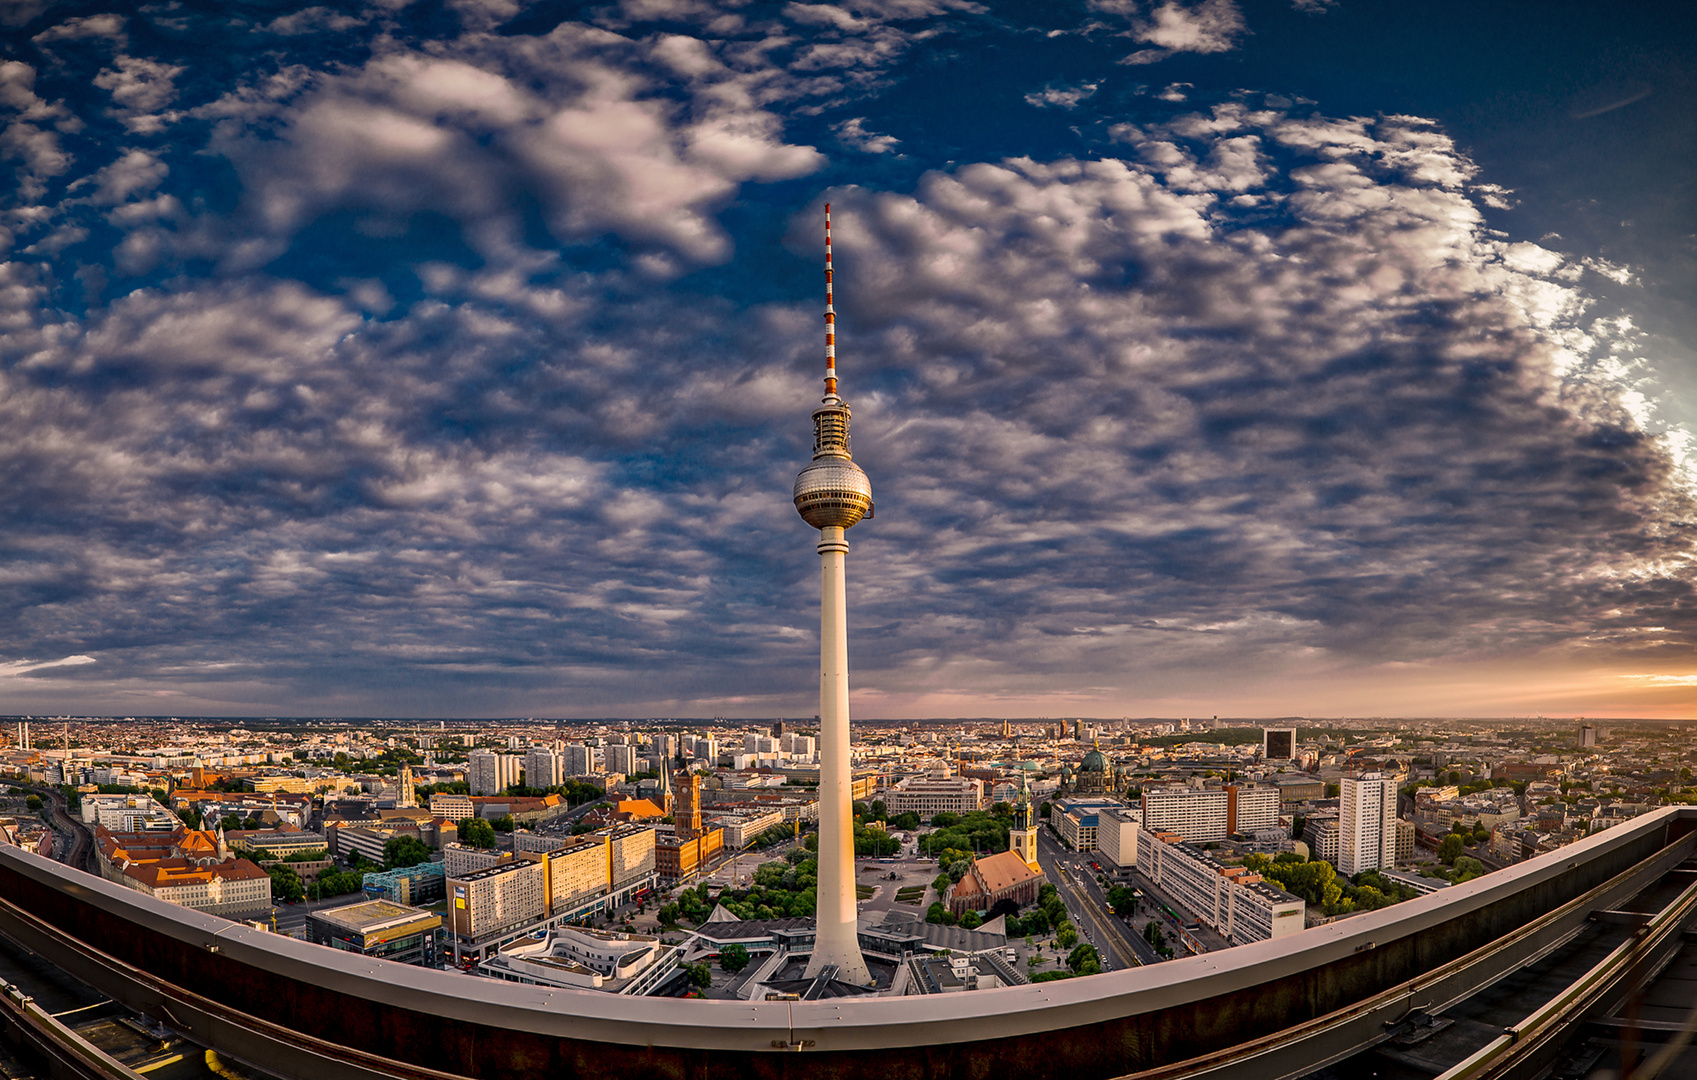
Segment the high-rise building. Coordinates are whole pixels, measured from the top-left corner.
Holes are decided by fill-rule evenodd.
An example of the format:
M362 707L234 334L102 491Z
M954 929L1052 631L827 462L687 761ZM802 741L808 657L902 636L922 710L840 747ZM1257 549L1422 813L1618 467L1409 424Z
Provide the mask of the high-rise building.
M474 750L468 757L467 777L471 795L490 795L501 794L510 786L518 783L523 758L518 755L498 754L488 750Z
M1264 728L1264 759L1268 761L1284 761L1293 759L1296 755L1296 728Z
M1597 728L1593 725L1581 723L1578 729L1578 744L1580 748L1595 748L1597 740Z
M815 945L804 974L810 978L831 967L841 981L863 985L872 981L858 943L853 866L846 612L846 530L874 512L870 481L850 454L850 408L837 393L829 204L825 209L826 358L825 397L812 415L815 431L813 461L797 475L792 498L800 516L820 533L816 549L821 556L820 779L820 820Z
M1365 870L1394 867L1396 855L1396 788L1394 782L1381 773L1371 772L1358 777L1344 777L1340 783L1338 871L1348 877Z
M562 771L565 776L587 776L593 772L593 756L590 748L581 744L568 743L562 749L560 753Z
M637 761L636 748L628 744L614 743L605 747L605 762L607 771L627 775L638 771L636 765Z
M719 752L717 740L710 736L695 739L693 746L693 757L700 762L705 762L710 765L716 762Z
M525 786L535 788L545 788L559 785L563 780L560 756L550 747L538 745L529 748L524 759Z

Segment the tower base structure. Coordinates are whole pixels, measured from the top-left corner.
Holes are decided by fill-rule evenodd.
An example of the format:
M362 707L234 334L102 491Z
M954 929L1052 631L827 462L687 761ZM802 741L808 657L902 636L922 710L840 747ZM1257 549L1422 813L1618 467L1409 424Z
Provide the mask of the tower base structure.
M848 674L845 579L847 544L843 527L821 527L818 548L822 564L820 730L819 844L815 944L804 974L811 979L833 966L837 980L862 986L873 982L859 946L855 894L849 732Z

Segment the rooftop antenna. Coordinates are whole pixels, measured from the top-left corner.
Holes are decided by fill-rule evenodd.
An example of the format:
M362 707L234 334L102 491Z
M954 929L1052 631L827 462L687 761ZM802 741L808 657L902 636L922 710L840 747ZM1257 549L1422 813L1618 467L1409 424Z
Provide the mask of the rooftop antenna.
M833 270L830 207L829 202L825 206L825 277L826 371L825 382L827 403L835 404L837 393L835 342L835 316L833 300Z

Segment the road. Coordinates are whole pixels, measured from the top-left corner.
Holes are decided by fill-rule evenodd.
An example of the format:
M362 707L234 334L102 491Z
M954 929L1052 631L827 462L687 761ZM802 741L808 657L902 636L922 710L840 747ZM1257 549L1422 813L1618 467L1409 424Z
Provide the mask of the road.
M54 857L65 864L84 871L91 871L92 834L83 822L69 814L65 795L58 788L23 785L23 789L37 794L47 801L51 808L50 823L56 834Z
M1094 944L1113 971L1142 965L1146 962L1133 943L1119 919L1106 913L1106 900L1095 880L1087 858L1069 851L1043 829L1038 835L1038 862L1050 881L1055 884L1074 919L1090 943Z

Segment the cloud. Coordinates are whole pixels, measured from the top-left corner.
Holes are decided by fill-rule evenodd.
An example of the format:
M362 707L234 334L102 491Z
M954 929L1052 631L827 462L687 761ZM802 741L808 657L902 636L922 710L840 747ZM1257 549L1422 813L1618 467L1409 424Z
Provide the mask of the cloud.
M1049 106L1072 109L1095 93L1099 85L1095 83L1085 83L1069 87L1061 86L1049 86L1040 91L1026 94L1023 99L1029 104L1039 107Z
M236 82L158 36L143 67L128 45L64 48L62 61L0 66L0 145L22 174L1 218L12 239L0 285L0 654L100 658L78 687L112 706L157 693L208 712L630 714L798 713L815 689L817 557L787 498L818 392L817 203L835 203L842 376L881 513L850 538L857 706L893 711L1061 700L1117 714L1207 687L1373 678L1395 666L1548 654L1595 669L1661 671L1691 649L1688 440L1659 419L1641 331L1589 291L1630 288L1639 270L1492 232L1482 214L1505 197L1439 126L1415 116L1343 116L1246 93L1213 108L1183 104L1188 87L1113 105L1038 71L1024 84L1069 94L1089 151L982 161L879 98L883 87L933 63L974 63L946 35L996 29L964 9L920 2L724 9L644 0L550 26L544 12L465 2L418 24L374 8L364 29L196 20L194 50L231 49ZM1121 6L1171 48L1203 43L1147 7ZM19 677L4 700L46 708L63 690ZM984 124L1023 123L1028 105L1013 95ZM787 254L770 229L794 214Z
M20 661L0 662L0 679L10 679L40 671L93 664L97 662L94 657L82 655L71 655L55 661Z
M285 236L335 208L353 208L374 231L401 229L412 215L435 211L460 221L468 241L487 258L506 258L521 227L510 215L515 200L538 200L555 237L570 242L611 231L689 263L721 262L730 250L710 214L742 181L790 179L816 170L824 160L815 148L784 143L779 118L736 87L737 74L693 39L666 37L647 43L568 23L541 40L470 36L436 56L411 50L387 51L347 74L315 77L300 87L283 84L271 100L230 96L212 110L227 115L215 145L242 170L251 209L274 235ZM693 100L686 109L657 92L663 84L641 66L650 56L684 78Z
M894 150L901 140L886 134L877 134L867 131L864 126L865 117L856 117L839 123L833 126L833 130L847 146L869 153L882 154Z
M1121 16L1131 20L1131 37L1154 47L1132 53L1121 60L1121 64L1144 65L1158 62L1178 53L1189 52L1207 54L1233 50L1246 28L1242 14L1233 0L1203 0L1199 3L1187 4L1174 0L1167 0L1152 9L1147 17L1141 16L1137 5L1127 0L1116 0L1110 3L1098 0L1091 5L1093 9Z

